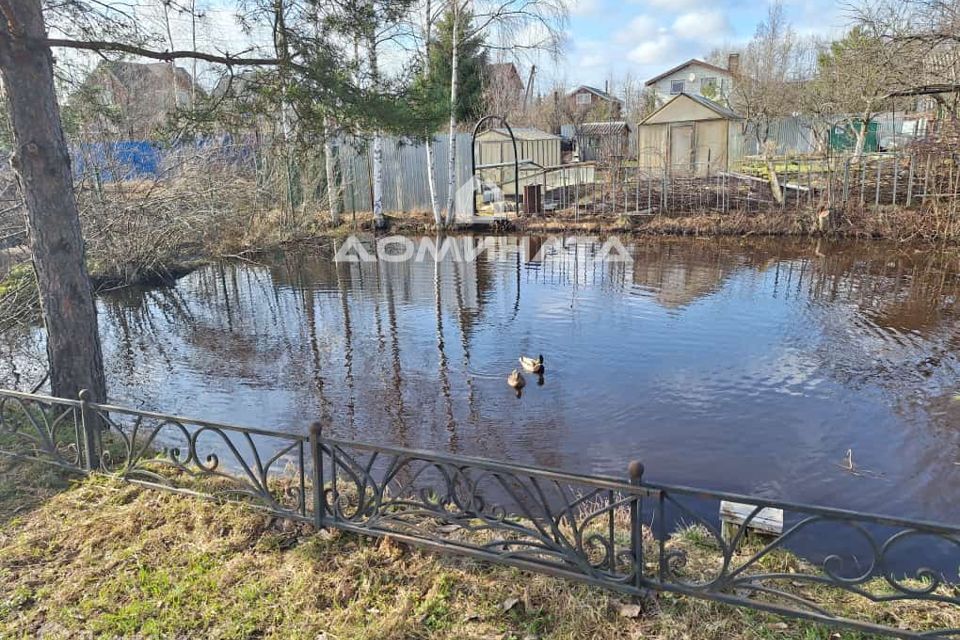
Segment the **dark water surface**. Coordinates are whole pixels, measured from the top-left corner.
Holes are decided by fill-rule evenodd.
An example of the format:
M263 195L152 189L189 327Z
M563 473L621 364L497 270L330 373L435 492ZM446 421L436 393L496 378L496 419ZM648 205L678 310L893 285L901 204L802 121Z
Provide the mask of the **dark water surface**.
M623 239L634 262L596 261L597 244L572 242L550 248L534 262L541 238L501 237L477 261L334 263L332 242L247 263L213 265L184 278L175 290L126 291L100 295L101 328L113 402L281 431L305 432L310 421L328 417L337 436L623 476L630 458L644 461L650 480L960 523L960 377L960 328L956 303L960 292L960 259L957 254L872 243L854 244L777 240ZM543 387L531 376L520 400L504 383L519 354L543 354L548 368ZM849 449L860 474L840 468Z

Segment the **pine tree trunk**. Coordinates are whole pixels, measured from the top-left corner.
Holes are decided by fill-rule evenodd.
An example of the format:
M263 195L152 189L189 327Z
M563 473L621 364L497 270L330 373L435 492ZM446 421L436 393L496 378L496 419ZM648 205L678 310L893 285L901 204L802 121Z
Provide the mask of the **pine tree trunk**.
M426 144L426 156L430 202L435 224L439 229L443 224L436 189L435 162L433 152L434 132L430 131ZM426 17L425 24L425 76L429 78L431 62L430 52L432 33L432 0L427 0L425 12Z
M52 56L49 48L35 43L46 38L40 0L16 0L0 18L0 70L7 95L15 146L14 164L26 209L26 222L47 336L47 348L52 394L75 399L81 389L88 389L93 401L106 401L106 388L93 292L84 261L84 249L78 212L74 196L70 161L54 87Z
M454 7L454 18L451 59L451 80L450 103L449 138L448 182L447 225L452 225L455 220L456 186L456 111L458 91L459 35L460 19L459 0L456 0Z

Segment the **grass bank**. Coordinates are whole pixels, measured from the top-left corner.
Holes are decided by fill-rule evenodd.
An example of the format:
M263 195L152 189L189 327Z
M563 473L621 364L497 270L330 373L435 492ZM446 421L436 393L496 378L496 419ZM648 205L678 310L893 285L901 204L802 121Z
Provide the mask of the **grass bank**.
M394 543L335 532L314 532L308 527L275 520L237 504L221 504L140 488L102 477L73 481L41 466L0 459L0 638L142 637L147 638L420 638L719 639L850 640L871 637L692 599L662 595L635 611L616 595L574 583L467 560L419 552ZM673 542L691 552L690 571L698 568L697 550L709 544L700 531L689 530ZM918 604L915 612L901 607L897 620L928 620L938 613ZM798 563L786 555L773 561Z

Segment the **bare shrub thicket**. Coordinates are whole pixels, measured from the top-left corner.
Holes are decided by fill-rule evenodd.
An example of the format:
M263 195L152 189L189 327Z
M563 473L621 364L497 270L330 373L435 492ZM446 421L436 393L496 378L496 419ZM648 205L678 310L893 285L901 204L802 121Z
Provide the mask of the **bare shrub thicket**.
M319 218L316 207L323 197L321 185L309 168L316 163L304 162L294 181L271 152L254 146L213 145L186 146L166 154L155 177L132 180L102 180L102 174L114 178L125 170L121 163L109 162L85 173L78 180L77 191L91 273L100 284L167 281L181 274L193 261L205 257L240 253L270 246L312 230ZM297 206L283 206L292 199Z

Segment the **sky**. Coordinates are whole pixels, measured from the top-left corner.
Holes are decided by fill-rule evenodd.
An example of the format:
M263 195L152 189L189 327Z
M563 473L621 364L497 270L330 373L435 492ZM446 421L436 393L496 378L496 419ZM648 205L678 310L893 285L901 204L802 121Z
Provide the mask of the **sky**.
M578 0L572 8L565 59L553 71L557 81L565 81L567 85L590 84L602 87L606 78L622 78L629 73L640 81L645 81L691 58L702 58L715 48L729 48L744 44L752 37L758 24L766 17L768 2L752 0ZM846 17L839 0L785 0L784 10L795 31L802 35L837 36L842 33Z
M570 87L587 84L603 88L608 79L615 91L627 75L641 83L691 58L702 58L715 48L726 49L741 46L749 40L766 15L769 0L570 0L570 18L565 34L563 55L557 59L541 56L519 59L521 75L526 79L531 64L537 64L536 90L545 93L558 85ZM235 20L237 2L233 0L200 0L197 4L205 9L206 14L198 34L198 49L234 53L250 47L251 40L269 44L269 32L251 35L242 32ZM838 37L843 33L846 17L841 0L783 0L788 20L798 34ZM188 18L172 15L171 20L176 48L190 48L190 24ZM132 1L146 21L155 21L155 28L161 28L162 13L156 0L124 0L124 4Z

